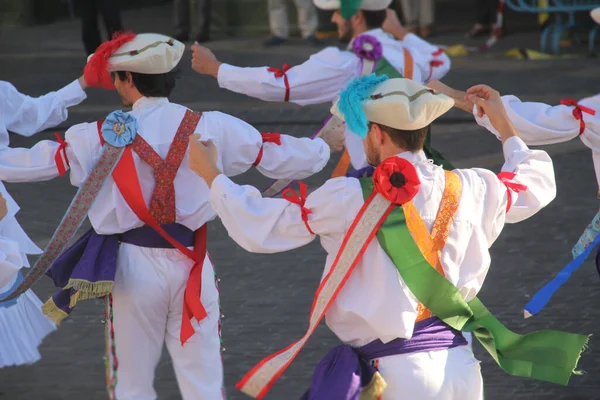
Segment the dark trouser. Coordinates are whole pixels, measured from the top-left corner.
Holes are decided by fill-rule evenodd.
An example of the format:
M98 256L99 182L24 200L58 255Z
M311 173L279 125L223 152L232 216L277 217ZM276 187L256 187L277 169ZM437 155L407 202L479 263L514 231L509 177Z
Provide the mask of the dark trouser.
M498 4L498 0L475 0L476 5L477 23L486 26L496 23L497 10Z
M193 38L203 37L208 38L210 34L211 20L212 0L174 0L175 29L178 35L189 35Z
M120 14L118 7L118 0L80 0L82 24L82 38L86 52L89 55L95 51L102 41L98 24L98 12L100 12L104 21L108 36L108 39L111 39L114 33L123 30Z

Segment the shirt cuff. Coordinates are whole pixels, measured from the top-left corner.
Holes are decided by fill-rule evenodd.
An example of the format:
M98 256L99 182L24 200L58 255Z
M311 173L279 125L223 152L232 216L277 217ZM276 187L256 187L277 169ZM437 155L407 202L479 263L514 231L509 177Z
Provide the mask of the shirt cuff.
M214 210L218 213L220 206L227 198L230 191L237 186L234 182L229 179L226 175L220 173L213 181L210 190L210 201L212 206Z
M516 136L514 136L509 138L504 142L503 147L503 151L506 161L510 157L512 153L520 151L525 151L529 149L523 140Z
M87 94L81 87L77 79L68 85L61 89L57 91L60 98L65 107L69 107L77 105L87 98Z
M225 63L222 63L219 68L217 76L217 81L220 88L224 88L227 89L227 85L228 83L231 79L231 75L235 70L239 68Z

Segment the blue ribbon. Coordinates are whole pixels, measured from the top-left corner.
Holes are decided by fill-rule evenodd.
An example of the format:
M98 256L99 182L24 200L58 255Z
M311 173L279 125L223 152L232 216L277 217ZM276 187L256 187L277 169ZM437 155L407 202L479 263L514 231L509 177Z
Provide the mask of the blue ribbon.
M20 270L18 273L17 271L17 276L15 281L11 287L6 291L2 293L0 293L0 299L3 299L7 297L22 283L23 279L24 279L22 274ZM0 303L0 309L10 307L16 304L19 297L17 297L13 299L5 302Z
M586 247L584 251L570 262L549 282L536 293L533 297L525 306L525 311L526 311L533 316L540 312L542 309L549 301L554 294L563 284L567 282L573 272L575 272L584 262L589 256L592 251L600 242L600 234L598 234L590 244Z

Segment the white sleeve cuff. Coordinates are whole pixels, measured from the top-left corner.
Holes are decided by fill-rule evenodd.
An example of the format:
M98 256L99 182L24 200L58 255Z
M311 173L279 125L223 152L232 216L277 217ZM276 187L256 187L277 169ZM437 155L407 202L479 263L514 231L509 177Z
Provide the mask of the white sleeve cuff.
M219 174L213 181L210 190L210 200L211 204L218 214L220 204L226 200L230 191L237 185L226 176L223 174Z
M87 94L81 87L77 79L68 85L57 91L60 98L65 107L69 107L77 105L87 98Z
M225 63L222 63L219 67L218 73L217 76L217 81L220 88L227 88L227 85L231 78L231 74L237 69L240 67L236 67Z
M529 150L527 146L523 140L516 136L514 136L509 138L504 142L503 147L503 151L506 159L508 159L513 152L520 151Z

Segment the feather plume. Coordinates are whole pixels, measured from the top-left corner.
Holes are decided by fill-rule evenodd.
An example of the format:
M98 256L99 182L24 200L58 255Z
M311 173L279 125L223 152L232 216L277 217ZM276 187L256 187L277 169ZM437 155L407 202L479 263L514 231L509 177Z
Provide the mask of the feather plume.
M115 90L114 85L108 71L110 56L126 43L132 40L136 37L136 34L129 32L117 32L114 35L112 40L103 42L97 49L87 64L84 69L84 76L87 84L92 87L101 87L108 90Z
M362 107L362 102L368 98L376 86L388 79L387 75L380 75L372 74L370 75L358 78L353 81L341 92L338 104L338 110L343 114L346 124L351 131L357 134L362 138L366 137L368 130L368 121Z

